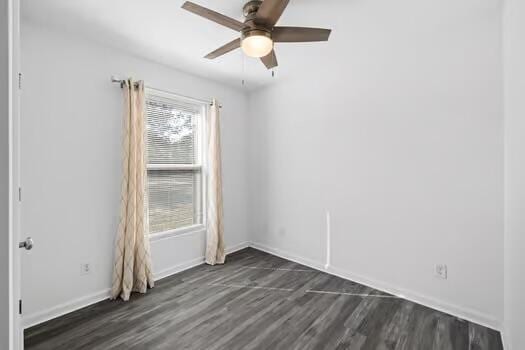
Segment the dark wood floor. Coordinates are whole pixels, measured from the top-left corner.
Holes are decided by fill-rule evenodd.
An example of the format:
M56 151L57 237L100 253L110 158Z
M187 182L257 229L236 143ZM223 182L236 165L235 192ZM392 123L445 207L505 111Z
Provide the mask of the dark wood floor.
M214 267L202 265L162 280L146 295L134 295L130 302L104 301L26 330L25 335L26 349L203 349L207 350L216 349L401 349L428 350L437 349L502 350L502 345L498 332L358 284L249 248L228 256L227 265Z

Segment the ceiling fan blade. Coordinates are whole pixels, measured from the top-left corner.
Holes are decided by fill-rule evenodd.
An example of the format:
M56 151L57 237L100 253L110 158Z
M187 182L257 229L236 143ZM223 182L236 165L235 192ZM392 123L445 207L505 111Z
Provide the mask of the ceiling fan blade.
M262 57L261 56L261 60L267 68L267 69L271 69L278 66L278 64L275 52L276 51L272 50L271 53L266 56Z
M210 59L214 59L225 54L238 48L241 46L241 39L239 38L228 43L217 49L205 56L205 58Z
M232 29L236 31L243 31L241 30L247 26L243 23L234 19L217 12L188 1L186 1L182 6L182 8L197 15L201 16L205 18Z
M277 22L281 16L288 4L290 0L264 0L261 5L256 15L255 22L258 24L263 25L271 29Z
M315 28L297 27L274 27L272 34L272 39L276 42L307 42L328 41L331 31L330 29Z

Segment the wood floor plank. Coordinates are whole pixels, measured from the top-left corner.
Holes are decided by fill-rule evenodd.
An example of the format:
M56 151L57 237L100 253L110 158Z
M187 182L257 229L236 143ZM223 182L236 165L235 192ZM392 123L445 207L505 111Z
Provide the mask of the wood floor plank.
M498 332L364 286L254 249L248 248L228 256L226 264L221 266L200 265L159 281L146 295L133 294L129 302L106 300L25 330L25 345L27 350L77 350L145 349L166 350L178 349L203 350L328 349L365 350L502 350L501 338Z

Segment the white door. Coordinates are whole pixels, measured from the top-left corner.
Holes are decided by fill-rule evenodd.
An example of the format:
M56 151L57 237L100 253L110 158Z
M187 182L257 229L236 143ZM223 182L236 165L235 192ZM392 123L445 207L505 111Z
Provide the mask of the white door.
M20 350L24 348L23 339L23 329L21 323L22 304L21 297L21 256L26 253L27 249L33 248L31 242L22 237L20 230L20 149L20 77L20 33L19 0L9 0L11 20L10 32L11 42L11 50L10 54L11 60L11 108L11 160L10 165L11 179L10 183L11 197L10 213L11 231L10 248L12 281L10 290L11 310L10 335L11 333L10 346L12 350Z

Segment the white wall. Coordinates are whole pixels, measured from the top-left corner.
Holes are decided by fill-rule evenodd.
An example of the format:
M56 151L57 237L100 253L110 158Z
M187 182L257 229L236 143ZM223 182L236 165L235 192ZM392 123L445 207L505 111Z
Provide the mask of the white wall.
M247 108L247 98L243 92L124 54L63 33L59 34L25 21L22 27L22 68L24 76L22 96L22 183L23 189L22 230L35 239L35 247L23 262L23 293L26 323L34 323L50 315L104 296L111 283L114 239L118 225L120 193L121 155L122 93L117 85L110 83L110 76L114 74L144 79L148 85L205 100L215 96L222 102L222 133L226 242L228 247L235 247L247 240L245 149L245 124ZM204 233L152 242L152 251L155 274L171 273L179 264L196 263L204 255ZM90 275L80 277L80 264L84 262L91 262L93 271Z
M9 254L9 175L9 141L10 137L9 132L9 54L8 46L10 34L8 24L8 1L0 1L0 111L0 349L8 349L9 331L9 267L10 263Z
M505 44L504 49L505 89L505 121L506 193L505 242L505 337L509 348L514 350L525 349L525 334L523 330L525 323L523 316L525 312L525 256L524 252L525 242L525 100L525 3L520 0L506 0L505 4L504 29Z
M250 221L254 241L268 248L322 266L325 260L325 210L330 210L332 221L332 271L405 295L410 298L490 326L499 327L503 317L503 144L501 42L501 4L499 0L434 1L404 0L392 2L371 0L364 2L346 1L338 11L346 17L345 26L335 27L329 44L321 47L304 46L295 63L304 73L299 77L250 94ZM448 264L449 280L434 278L434 264Z

